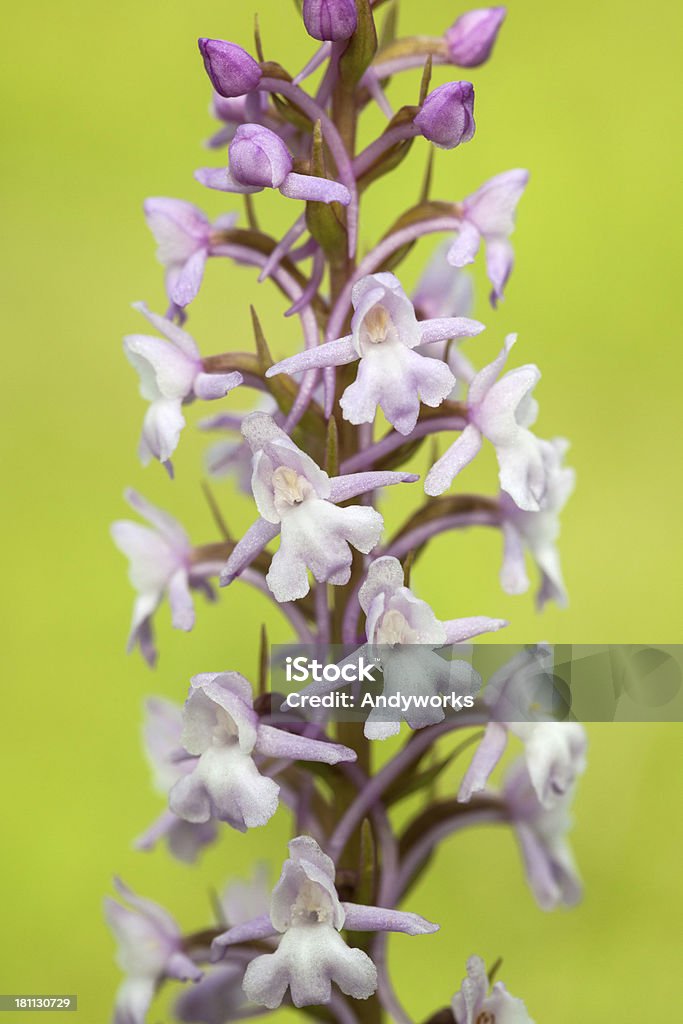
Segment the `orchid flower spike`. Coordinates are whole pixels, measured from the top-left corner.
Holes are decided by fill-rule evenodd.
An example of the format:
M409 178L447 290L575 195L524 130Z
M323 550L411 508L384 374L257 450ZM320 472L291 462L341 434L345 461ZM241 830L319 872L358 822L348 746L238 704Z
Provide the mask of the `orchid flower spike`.
M202 970L183 952L181 931L173 919L160 905L136 895L120 879L114 879L118 894L129 906L124 906L110 898L105 899L104 908L106 920L118 943L118 962L125 976L116 996L113 1024L143 1024L157 988L165 978L197 982L202 976Z
M222 398L244 381L239 372L211 374L205 372L199 351L193 338L170 320L153 313L142 303L133 304L162 335L164 340L149 335L129 335L124 338L125 355L140 377L140 394L151 403L145 417L139 448L140 459L145 466L155 457L172 473L170 458L178 444L181 430L186 423L181 408L183 403L197 398L207 400Z
M554 600L561 608L567 605L567 597L556 543L560 532L559 515L574 490L575 482L575 470L563 465L564 456L570 443L560 437L550 441L540 440L541 455L545 469L545 491L538 511L524 511L503 491L500 497L504 551L500 579L503 590L510 594L524 593L529 586L524 563L524 548L528 549L541 574L541 584L535 599L540 610L548 600Z
M148 226L158 245L157 259L166 269L166 290L173 307L183 309L196 297L202 281L207 258L215 253L214 235L217 231L232 229L236 220L236 214L225 214L211 224L202 211L189 202L171 198L156 197L145 200L144 213Z
M229 145L229 168L202 168L195 173L196 179L204 186L221 191L244 194L258 193L267 188L278 189L284 196L294 199L327 203L337 202L347 206L351 198L348 189L340 183L325 178L293 172L294 163L292 156L283 140L269 128L256 124L245 124L238 127Z
M472 461L479 451L485 438L494 445L498 461L500 485L520 509L536 512L540 509L546 487L546 470L540 442L529 428L536 419L538 408L532 392L541 375L537 366L529 364L510 371L500 377L510 351L516 340L516 335L508 335L499 356L475 376L470 385L467 400L468 424L458 438L432 467L425 480L425 492L430 495L439 495L445 491L459 472Z
M172 812L190 823L206 823L212 818L224 821L239 831L265 825L277 810L279 787L275 781L259 772L255 758L279 758L307 760L331 764L357 759L354 751L342 745L315 740L288 732L283 729L261 724L253 705L251 684L237 672L201 674L193 678L183 714L182 746L192 758L187 771L175 783L170 791L169 805Z
M166 797L173 786L192 766L184 754L182 746L183 718L181 707L161 697L151 697L145 703L144 739L145 751L152 772L155 788ZM218 831L216 822L212 820L202 823L189 823L167 809L136 841L135 848L149 852L160 840L164 839L171 854L185 863L194 863L202 849L216 839Z
M409 435L416 425L421 401L431 407L438 407L454 388L455 379L448 366L438 359L429 359L415 349L453 338L475 336L485 329L481 323L462 317L443 317L418 321L412 304L394 274L380 273L363 278L354 285L352 299L355 312L351 324L352 334L323 344L277 363L266 372L268 377L284 372L290 374L313 368L345 365L360 359L356 381L345 390L340 402L345 419L354 424L373 423L378 405L399 434Z
M582 887L575 860L567 837L572 825L570 810L576 786L569 787L560 800L549 809L539 801L526 764L522 761L513 765L505 781L503 795L513 822L524 861L528 882L539 906L544 910L552 910L561 905L574 906L581 900Z
M365 506L336 507L338 503L387 485L413 482L419 478L413 474L390 472L369 472L331 478L306 454L299 449L269 415L257 412L245 417L242 431L253 453L252 489L260 516L235 547L221 574L221 585L230 584L277 535L281 534L280 547L273 557L267 577L268 586L279 603L303 598L309 591L308 569L318 582L344 586L350 579L352 557L351 546L367 555L379 542L383 526L382 516L373 508Z
M192 545L182 526L166 512L159 509L130 488L124 495L129 505L151 525L146 527L128 520L116 521L110 529L115 544L130 561L129 575L131 582L138 595L134 605L132 622L128 642L129 653L137 644L148 663L153 666L158 658L152 631L152 616L164 598L168 597L174 627L187 631L192 629L195 619L191 588L201 589L211 598L211 591L200 567L192 569Z
M471 956L467 962L467 976L463 981L459 992L454 995L451 1006L456 1024L534 1024L522 1000L511 995L502 982L496 982L489 994L489 983L485 963L479 956Z
M516 207L529 179L527 170L518 169L498 174L462 202L462 225L447 257L453 265L460 268L473 262L483 238L486 245L486 257L487 273L493 287L490 300L494 306L502 299L505 286L513 267L514 255L509 239L514 229L514 218Z
M312 837L300 835L289 843L290 858L285 861L280 879L273 892L269 914L254 918L251 922L230 929L213 941L213 956L219 958L231 945L279 936L279 944L276 952L256 957L247 967L243 984L245 994L252 1002L274 1009L280 1005L288 988L296 1008L330 1002L332 982L353 999L367 999L377 988L377 971L370 957L360 949L348 947L339 933L342 929L366 931L393 931L416 935L434 933L438 927L416 914L376 907L340 902L335 885L335 865Z

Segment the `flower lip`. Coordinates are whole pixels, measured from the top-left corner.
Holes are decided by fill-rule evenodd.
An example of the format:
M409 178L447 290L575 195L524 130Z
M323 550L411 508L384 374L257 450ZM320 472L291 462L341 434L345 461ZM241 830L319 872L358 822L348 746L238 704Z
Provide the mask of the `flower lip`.
M233 98L241 96L255 89L263 75L258 63L242 48L236 44L222 40L203 37L198 40L198 47L202 56L207 73L217 93L226 98Z

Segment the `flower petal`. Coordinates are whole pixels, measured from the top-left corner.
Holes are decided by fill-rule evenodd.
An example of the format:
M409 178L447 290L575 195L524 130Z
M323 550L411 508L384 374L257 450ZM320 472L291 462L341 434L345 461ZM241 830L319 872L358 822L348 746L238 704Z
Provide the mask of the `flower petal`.
M432 467L427 475L424 486L425 493L432 496L440 495L449 487L457 474L474 459L482 445L482 436L478 429L472 424L468 424L459 437Z
M341 744L315 740L266 725L259 725L256 747L257 752L267 757L288 758L294 760L314 761L333 765L342 762L354 762L358 756L352 749Z
M487 726L483 737L462 780L457 798L459 802L468 802L473 794L483 791L491 774L503 755L507 741L507 730L504 724L491 721Z
M280 531L280 525L270 523L259 517L235 546L221 573L220 580L220 585L225 586L231 583L257 556Z
M324 178L291 172L286 177L279 190L283 196L294 199L327 203L338 202L344 206L348 206L351 201L350 191L343 184Z
M345 928L360 931L385 931L400 932L411 935L431 934L439 930L439 926L414 913L343 902L342 906L345 913Z
M326 342L314 348L309 349L276 363L266 371L266 377L271 377L281 373L293 374L313 368L345 365L356 360L358 356L353 344L351 335L337 340Z

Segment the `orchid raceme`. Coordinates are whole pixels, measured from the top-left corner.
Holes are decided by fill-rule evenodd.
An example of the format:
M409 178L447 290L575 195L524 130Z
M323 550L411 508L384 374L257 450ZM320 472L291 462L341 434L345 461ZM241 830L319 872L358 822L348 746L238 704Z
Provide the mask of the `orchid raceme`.
M497 600L528 591L527 552L541 574L537 604L567 602L558 546L560 515L574 487L574 471L563 464L568 442L535 437L537 365L506 369L514 334L489 366L482 360L473 279L466 268L483 245L494 305L503 295L514 262L510 238L527 171L497 173L461 202L431 194L433 176L410 162L419 150L447 166L465 142L475 144L474 98L485 83L453 72L453 66L476 69L491 57L506 15L502 6L463 11L445 33L396 39L395 7L361 0L304 0L281 10L311 43L302 69L265 50L258 25L252 52L237 41L205 37L198 40L210 107L221 128L208 142L218 165L195 172L221 213L212 220L186 199L148 198L143 209L165 271L166 317L136 305L153 329L125 337L124 348L147 404L139 453L143 464L158 460L172 474L171 460L195 426L224 435L207 454L198 545L176 519L131 490L125 497L145 522L114 522L112 539L125 556L136 595L128 644L155 666L154 615L167 598L173 627L187 633L195 624L194 591L216 600L227 671L194 673L185 700L154 696L145 703L143 738L153 784L164 804L153 821L134 824L135 846L155 859L170 853L188 871L219 839L236 848L264 836L269 850L277 824L291 814L289 854L273 889L279 853L247 883L219 878L212 910L196 930L184 932L168 912L116 882L120 898L104 904L124 978L114 1002L114 1024L152 1024L158 989L174 986L163 1012L189 1024L224 1024L284 1007L326 1024L533 1024L524 1002L488 975L483 959L470 955L465 980L447 1008L458 971L445 989L431 963L429 934L439 928L420 914L418 880L441 867L432 855L446 837L483 823L513 829L533 896L547 910L577 902L582 891L568 841L569 805L586 765L586 731L558 703L552 684L553 652L547 644L526 648L487 677L474 659L486 637L508 626ZM224 313L231 350L202 356L188 317L205 298L204 271L209 259L216 276L232 267L283 298L288 335L265 302L243 310L234 288ZM409 1006L386 947L390 932L418 937L425 984ZM284 634L285 665L303 662L306 683L285 693L268 641L272 623L241 604L243 582L255 589ZM467 561L462 530L481 527L500 532L504 552L499 582ZM493 447L500 471L488 494L464 494L455 479L486 443ZM452 963L461 962L471 948L466 919L440 938ZM393 79L419 68L415 106L392 107ZM300 202L281 236L272 230L274 193ZM386 208L388 230L377 240L363 217L374 201ZM523 754L498 791L494 774L509 743ZM183 432L188 405L226 397L211 417L200 416ZM431 590L421 559L434 542L442 591ZM379 701L363 714L338 713L349 693ZM492 587L482 616L470 596L472 577ZM364 115L376 105L389 122L360 148L373 122ZM408 172L400 189L387 186L399 163ZM159 474L167 506L178 484ZM412 168L414 187L404 209L400 202ZM243 343L249 318L256 351ZM486 889L474 866L467 883ZM404 260L424 259L414 276Z

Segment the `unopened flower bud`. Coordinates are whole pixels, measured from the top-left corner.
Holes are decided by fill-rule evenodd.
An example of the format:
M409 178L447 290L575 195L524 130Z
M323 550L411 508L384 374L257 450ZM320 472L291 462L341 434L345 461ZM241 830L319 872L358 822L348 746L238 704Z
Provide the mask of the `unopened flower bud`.
M414 119L414 123L424 137L439 147L445 149L452 149L462 143L470 141L475 131L475 124L473 112L474 100L474 89L471 83L463 81L448 83L435 89L427 96L421 109Z
M451 62L462 67L472 67L480 65L488 59L506 14L506 7L499 6L489 8L477 9L467 12L459 17L445 35Z
M246 51L236 44L227 41L205 38L199 38L198 45L207 73L217 93L224 97L229 98L245 95L255 89L261 79L262 73L260 66Z
M354 0L303 0L303 17L306 29L313 38L323 41L336 41L350 38L356 29L357 21L357 10Z
M264 188L279 188L293 169L292 157L283 141L272 131L262 126L251 124L239 126L229 147L229 158L230 170L235 179L243 185L256 186Z

